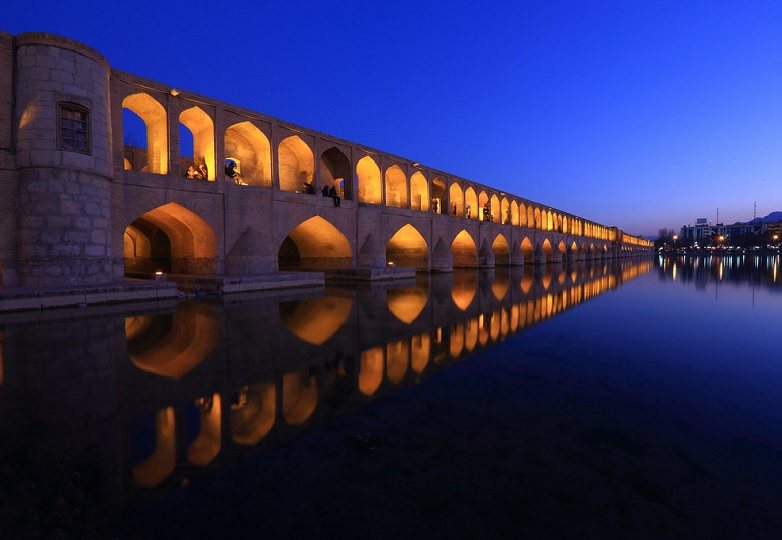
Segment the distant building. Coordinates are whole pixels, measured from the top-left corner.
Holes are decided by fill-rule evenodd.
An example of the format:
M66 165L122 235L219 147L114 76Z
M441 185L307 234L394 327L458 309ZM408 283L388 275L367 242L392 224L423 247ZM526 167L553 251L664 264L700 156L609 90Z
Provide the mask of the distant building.
M698 242L706 238L713 236L724 236L727 238L748 234L763 234L771 224L766 224L760 220L754 220L748 223L735 223L730 225L726 225L719 223L715 225L711 225L706 218L697 218L694 226L689 225L681 227L680 236L681 240L690 240L694 242ZM779 222L778 224L782 229L782 222Z

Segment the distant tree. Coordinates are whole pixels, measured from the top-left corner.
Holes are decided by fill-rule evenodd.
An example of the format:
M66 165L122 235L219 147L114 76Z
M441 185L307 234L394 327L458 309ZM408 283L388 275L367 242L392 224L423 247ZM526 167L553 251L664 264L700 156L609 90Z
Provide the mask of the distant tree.
M674 242L673 238L676 234L674 230L666 228L662 228L658 230L658 237L655 243L655 249L671 247L672 249Z

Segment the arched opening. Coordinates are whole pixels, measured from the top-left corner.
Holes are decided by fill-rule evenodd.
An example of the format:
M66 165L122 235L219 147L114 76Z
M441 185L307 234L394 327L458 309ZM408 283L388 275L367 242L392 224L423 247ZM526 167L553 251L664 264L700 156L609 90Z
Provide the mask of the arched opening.
M529 238L525 237L521 243L521 249L524 255L524 260L525 264L531 264L534 260L534 248Z
M373 158L369 156L364 156L358 163L356 169L358 180L358 198L359 202L373 204L382 204L382 194L380 170Z
M125 169L129 169L158 174L168 174L169 170L168 135L168 122L165 108L156 100L146 93L140 93L126 96L122 102L123 112L123 133Z
M519 206L519 225L523 227L527 227L528 225L527 214L527 208L525 204L523 203L522 202Z
M334 187L338 196L342 199L348 200L352 200L352 169L349 160L345 154L335 147L332 147L324 152L321 156L320 163L321 181L320 190L324 187Z
M345 268L353 266L353 254L349 241L338 229L320 216L315 216L302 223L289 233L280 246L278 254L278 270L306 270L330 268Z
M226 130L224 136L225 156L232 159L241 166L240 171L242 181L248 185L271 188L272 184L271 153L271 148L269 140L263 132L248 120L231 126Z
M482 220L489 221L491 216L491 208L489 202L489 197L485 191L481 191L478 197L479 215L479 219Z
M449 213L449 209L443 206L447 201L446 185L444 179L437 177L432 180L432 211L436 213L443 214Z
M450 204L449 213L454 216L464 216L465 214L464 199L463 192L459 184L453 182L449 189L449 198Z
M385 202L387 207L408 208L407 191L408 193L407 179L405 174L398 165L393 165L385 171Z
M536 228L536 224L534 210L533 205L532 207L531 205L527 207L527 221L526 226L529 228Z
M495 260L495 266L510 266L510 252L509 245L504 235L498 234L492 244L492 251L494 252Z
M298 135L293 135L280 142L278 149L279 177L280 190L289 192L304 191L306 188L305 184L311 184L314 179L314 155L309 146Z
M124 236L124 270L126 277L149 278L157 271L176 274L189 274L204 275L216 273L216 242L214 234L210 226L194 213L175 203L169 203L144 214L135 220L126 228Z
M534 228L537 229L544 229L544 224L541 218L541 213L539 208L535 207L534 212Z
M553 253L553 249L551 244L549 240L546 238L541 246L542 251L545 255L545 262L552 262Z
M465 192L465 217L468 219L473 219L478 220L480 217L478 198L473 188L469 187Z
M471 236L466 230L461 230L453 241L451 247L451 251L454 267L477 267L478 260L477 253L477 248L475 242Z
M429 267L429 256L428 247L424 238L412 225L406 224L396 232L387 244L386 255L387 264L402 267L414 267L421 270L427 270Z
M490 214L490 221L500 223L504 223L505 216L501 212L500 202L498 197L496 195L492 195L489 200Z
M416 171L411 177L410 184L411 182L410 191L411 201L410 208L416 210L424 211L429 211L430 199L428 193L428 184L426 179L420 171Z
M216 178L215 163L216 165L215 152L215 145L214 124L210 116L199 107L195 106L188 109L182 112L179 117L179 121L183 125L192 133L193 141L193 162L196 168L203 166L206 170L208 180L214 181ZM180 163L180 176L187 176L187 167L184 163Z

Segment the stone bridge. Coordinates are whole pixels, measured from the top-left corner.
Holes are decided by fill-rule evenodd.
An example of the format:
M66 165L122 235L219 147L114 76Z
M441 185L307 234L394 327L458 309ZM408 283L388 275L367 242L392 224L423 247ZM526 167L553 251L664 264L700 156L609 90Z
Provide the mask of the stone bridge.
M115 69L99 52L67 38L42 33L0 34L0 187L3 191L0 225L0 262L4 287L84 286L117 283L133 277L149 278L159 271L169 275L215 277L279 276L281 271L315 271L361 279L383 279L405 274L398 268L447 272L456 267L482 267L584 261L651 253L651 243L611 227L396 156ZM239 175L229 178L226 165L232 162ZM320 194L324 188L333 190L340 200Z

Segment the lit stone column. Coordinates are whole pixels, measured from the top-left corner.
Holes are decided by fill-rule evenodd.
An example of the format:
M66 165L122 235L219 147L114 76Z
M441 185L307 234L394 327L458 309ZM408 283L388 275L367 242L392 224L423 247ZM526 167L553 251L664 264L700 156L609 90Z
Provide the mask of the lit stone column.
M17 36L16 120L18 124L17 151L17 166L19 170L18 215L18 273L20 285L39 286L99 284L112 281L111 238L110 230L111 132L109 109L109 64L99 53L80 43L51 34L28 33Z

